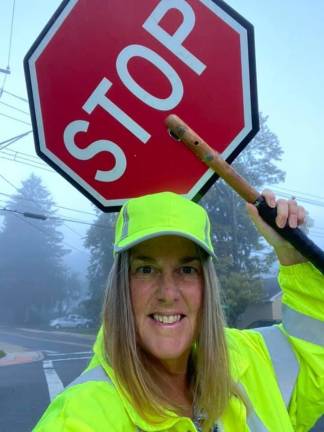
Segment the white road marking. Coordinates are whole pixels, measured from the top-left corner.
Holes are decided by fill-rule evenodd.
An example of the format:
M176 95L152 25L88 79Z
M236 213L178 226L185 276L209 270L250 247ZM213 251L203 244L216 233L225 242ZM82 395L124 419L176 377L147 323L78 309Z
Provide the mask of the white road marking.
M47 382L50 400L51 402L57 394L61 392L64 388L63 384L61 380L57 374L53 366L53 364L51 360L45 360L44 362L43 360L43 365L45 376Z
M84 356L86 357L81 357L65 358L55 359L51 360L52 362L65 361L75 360L84 359L89 359L93 356Z
M55 356L73 355L78 355L87 354L91 355L92 353L92 351L75 352L65 353L59 353L52 351L54 352L49 354L50 357ZM49 352L47 351L42 351L45 352Z

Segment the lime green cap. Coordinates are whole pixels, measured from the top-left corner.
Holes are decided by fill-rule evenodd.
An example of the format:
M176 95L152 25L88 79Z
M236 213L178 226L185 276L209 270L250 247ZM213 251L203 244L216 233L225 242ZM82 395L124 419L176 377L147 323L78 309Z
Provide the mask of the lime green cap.
M210 222L207 213L204 208L197 204L182 196L172 192L163 192L130 199L124 204L118 216L116 226L115 235L114 254L128 249L146 240L166 235L176 235L190 239L197 244L210 255L215 256L210 236Z

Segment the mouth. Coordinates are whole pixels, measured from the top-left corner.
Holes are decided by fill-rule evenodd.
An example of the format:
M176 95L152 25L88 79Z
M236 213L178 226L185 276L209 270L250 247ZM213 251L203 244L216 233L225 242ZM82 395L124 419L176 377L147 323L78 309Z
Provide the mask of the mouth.
M149 317L154 321L160 324L167 325L173 325L181 321L185 316L184 314L167 314L154 313L149 315Z

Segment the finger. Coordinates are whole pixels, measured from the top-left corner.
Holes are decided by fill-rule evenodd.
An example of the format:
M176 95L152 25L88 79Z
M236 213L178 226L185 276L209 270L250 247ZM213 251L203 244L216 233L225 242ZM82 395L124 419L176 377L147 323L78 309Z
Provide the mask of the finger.
M306 221L306 211L304 207L302 206L298 206L297 209L297 224L300 225L304 224Z
M295 199L291 199L289 200L288 201L288 225L292 228L296 228L298 223L298 207L297 203Z
M289 208L288 201L281 199L280 198L277 202L277 212L276 223L279 228L284 228L287 223L289 212Z
M275 208L276 204L276 198L274 192L268 189L264 189L262 192L262 194L264 197L266 201L266 202L270 207Z

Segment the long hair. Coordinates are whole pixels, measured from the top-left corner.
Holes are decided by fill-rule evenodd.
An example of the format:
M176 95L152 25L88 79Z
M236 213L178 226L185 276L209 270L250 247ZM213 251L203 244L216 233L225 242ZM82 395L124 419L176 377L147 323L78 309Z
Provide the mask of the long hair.
M103 313L105 354L107 362L112 366L118 383L125 395L136 409L149 421L156 423L166 418L166 410L171 410L181 414L181 407L172 404L167 396L162 391L157 380L157 372L150 366L149 356L137 345L135 322L133 314L129 284L129 265L128 252L122 252L116 256L109 275ZM232 395L240 397L240 393L237 389L230 376L228 355L224 331L225 323L221 306L218 280L211 257L201 253L204 279L204 291L200 325L197 339L193 345L188 364L192 394L195 411L202 414L204 419L203 430L208 431L224 411Z

